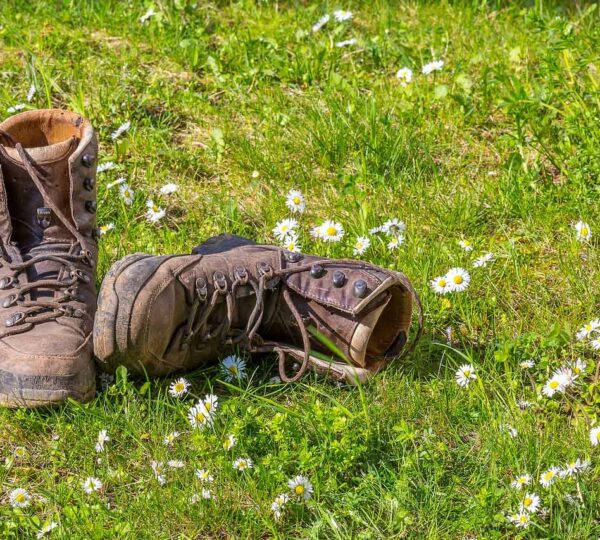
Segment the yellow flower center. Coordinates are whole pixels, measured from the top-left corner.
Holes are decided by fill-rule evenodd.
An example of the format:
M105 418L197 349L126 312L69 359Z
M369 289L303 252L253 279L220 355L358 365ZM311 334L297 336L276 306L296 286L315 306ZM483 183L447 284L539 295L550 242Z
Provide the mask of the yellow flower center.
M559 385L558 381L551 381L549 386L553 389L556 389Z
M550 471L549 471L544 474L544 479L547 480L547 481L552 479L554 475L554 472Z
M335 227L333 226L329 226L326 230L326 233L328 236L332 236L336 235L337 231Z
M155 213L158 213L159 211L159 207L157 205L153 205L153 207L152 208Z
M589 231L586 227L582 227L580 232L581 236L585 237L586 236L588 235Z
M211 410L212 405L210 401L205 401L204 405L205 405L206 410L209 411Z
M596 432L596 439L600 441L600 430L597 434Z
M527 497L524 500L524 505L527 507L531 505L533 501L531 498Z
M300 198L297 196L296 195L293 199L293 203L297 205L300 204Z
M238 370L237 366L233 365L228 368L229 372L233 374L233 375L237 375L238 371Z
M438 282L438 286L441 287L445 287L447 285L447 281L444 279L440 279Z
M294 490L297 495L303 495L305 491L305 487L302 485L297 485Z
M180 392L184 391L185 387L183 383L176 383L175 387L175 391L179 393Z
M244 460L240 460L238 466L239 464L239 468L245 468L246 466L246 462Z
M580 374L581 372L581 368L580 368L576 366L573 369L574 373L576 374Z
M526 523L528 521L528 517L525 515L521 515L519 518L520 523Z
M589 332L592 330L592 325L588 323L588 324L585 325L585 329L588 333Z
M519 478L517 481L517 483L522 484L526 483L525 482L525 478Z
M200 422L203 422L205 419L205 415L201 412L197 411L195 416L196 420Z
M459 275L457 275L453 277L453 279L454 283L458 285L459 283L460 285L463 281L463 277Z
M471 373L472 372L468 369L465 369L463 372L466 377L469 377Z
M24 494L22 493L18 493L15 498L15 499L18 503L22 503L25 502L26 498Z

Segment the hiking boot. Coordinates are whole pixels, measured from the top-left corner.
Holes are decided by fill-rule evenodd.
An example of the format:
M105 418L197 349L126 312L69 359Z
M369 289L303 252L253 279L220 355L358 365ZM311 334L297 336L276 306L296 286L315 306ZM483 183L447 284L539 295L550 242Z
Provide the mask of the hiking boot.
M328 259L289 252L277 247L258 245L244 238L226 235L211 239L194 250L192 255L167 256L131 255L114 264L104 279L99 296L94 333L95 353L103 369L113 371L119 365L125 365L132 373L154 376L190 370L215 361L226 352L237 347L252 353L278 353L280 378L287 383L298 380L308 368L350 383L362 382L399 354L407 342L414 298L422 321L420 303L407 278L402 274L358 261ZM290 358L297 368L289 375Z
M0 405L12 407L32 407L57 404L71 398L84 402L90 400L95 392L95 370L92 358L92 333L95 308L95 273L97 254L95 214L96 208L96 190L95 183L97 139L91 124L80 115L60 110L39 110L18 114L0 123Z

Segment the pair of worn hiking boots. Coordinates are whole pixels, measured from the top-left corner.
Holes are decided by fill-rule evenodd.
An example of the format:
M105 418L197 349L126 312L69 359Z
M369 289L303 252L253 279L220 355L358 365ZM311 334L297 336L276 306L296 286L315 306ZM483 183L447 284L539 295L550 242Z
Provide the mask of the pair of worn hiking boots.
M78 114L59 110L43 110L20 113L0 124L0 389L0 405L32 407L62 403L68 398L84 402L94 397L96 376L94 354L101 370L112 372L121 364L137 375L156 376L190 370L217 360L230 350L277 354L282 381L297 381L309 368L350 383L362 382L406 348L414 301L419 309L419 336L423 313L415 293L405 275L356 261L331 260L286 251L278 247L258 245L248 239L227 235L211 238L188 255L153 256L133 253L113 265L104 279L98 299L95 293L95 273L97 260L96 191L97 138L91 124Z

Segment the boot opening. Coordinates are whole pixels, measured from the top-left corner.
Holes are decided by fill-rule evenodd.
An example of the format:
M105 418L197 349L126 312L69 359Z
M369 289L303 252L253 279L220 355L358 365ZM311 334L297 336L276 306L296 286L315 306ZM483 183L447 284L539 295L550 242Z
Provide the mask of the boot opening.
M49 109L45 110L27 111L10 118L2 123L2 129L8 133L16 142L21 143L24 148L38 148L63 143L74 138L78 140L82 138L85 121L80 115L66 111Z

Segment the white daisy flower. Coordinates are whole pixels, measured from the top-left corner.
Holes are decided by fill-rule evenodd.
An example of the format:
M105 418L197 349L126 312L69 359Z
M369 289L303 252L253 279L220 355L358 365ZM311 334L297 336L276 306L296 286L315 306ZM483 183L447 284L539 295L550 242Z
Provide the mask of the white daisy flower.
M206 500L214 499L213 498L213 496L210 490L206 489L203 489L201 492L202 498Z
M179 469L185 467L185 463L183 461L179 460L171 460L167 461L167 466L170 468L175 469Z
M209 414L214 415L218 407L218 397L213 394L208 394L197 404L203 406Z
M312 27L312 32L315 33L317 32L330 21L330 17L328 14L324 14Z
M443 68L444 64L444 60L435 60L422 66L422 74L427 75L431 74L435 71L439 71Z
M526 512L521 512L514 515L511 520L517 528L527 528L530 524L531 519L530 515Z
M589 467L591 463L589 460L582 461L578 457L575 461L567 463L565 467L559 471L559 476L562 478L567 478L573 476L586 471Z
M283 240L286 236L295 231L298 226L297 220L290 218L284 219L278 222L272 231L276 238Z
M155 16L156 14L155 10L151 7L145 12L145 14L141 16L139 20L141 24L143 24L150 19L150 18Z
M111 169L114 168L115 164L114 162L110 161L102 163L100 163L97 167L97 173L101 173Z
M295 189L291 189L288 193L286 199L286 205L291 212L302 213L305 209L305 200L303 195L301 191Z
M562 393L573 383L573 373L571 369L567 368L562 368L555 371L550 379L546 383L541 392L548 397L552 397L557 392Z
M510 484L513 488L518 490L522 489L524 485L529 485L531 481L531 476L528 474L524 474L526 475L521 475L516 477L514 481Z
M231 449L236 445L237 439L233 434L229 434L225 440L223 444L223 448L227 451Z
M600 328L600 319L594 319L587 323L577 332L576 337L577 340L582 340L590 336Z
M503 424L499 427L505 431L509 434L511 438L516 438L518 435L518 431L512 426Z
M22 459L26 457L27 453L26 449L24 447L20 446L16 447L13 451L13 456L18 459Z
M53 521L52 522L48 522L44 524L36 536L37 540L42 538L48 534L53 530L58 527L58 523L57 523Z
M574 226L576 232L576 236L577 240L582 241L586 241L590 239L592 235L591 230L588 224L582 221L578 221Z
M128 130L129 130L131 126L131 121L127 121L122 124L111 134L111 138L113 141L117 139Z
M211 483L214 481L214 477L209 473L209 471L202 469L196 469L195 472L196 477L197 477L203 482Z
M24 104L20 103L22 104L17 104L8 108L7 109L7 113L11 114L22 110L25 108L25 104Z
M298 241L298 237L294 232L288 234L283 238L282 243L282 247L288 251L291 252L297 253L301 252L301 247Z
M110 441L110 438L108 434L106 429L104 429L99 431L97 438L96 447L95 446L96 452L100 452L104 451L104 446L106 442Z
M520 510L523 514L525 512L532 513L536 513L539 507L540 503L540 498L537 494L533 493L527 493L522 500L520 506Z
M548 487L554 483L559 472L559 468L554 466L549 469L543 473L541 475L539 480L540 484L544 487Z
M596 446L600 444L600 426L596 426L591 429L589 434L589 438L592 445L592 446Z
M599 337L590 341L590 346L595 350L600 350L600 337Z
M468 286L470 282L470 275L466 270L462 268L457 267L455 268L451 268L446 275L446 278L448 282L452 292L461 292L465 290Z
M225 358L221 363L221 369L224 374L225 380L229 382L235 381L239 379L244 380L246 377L246 362L238 356L230 355Z
M119 188L119 192L122 199L126 205L132 205L134 198L134 190L126 183L122 183Z
M252 469L254 465L253 466L253 461L249 458L245 457L243 458L238 458L234 460L233 464L233 468L239 471L244 471L248 469Z
M27 102L31 102L36 92L36 88L34 83L31 83L31 84L26 97Z
M406 224L402 221L397 218L393 218L386 221L381 227L381 231L387 234L394 235L399 235L405 232L406 228Z
M379 226L369 229L369 234L375 234L383 232L383 226Z
M259 177L260 175L259 171L257 170L253 170L251 174L251 178L255 179Z
M103 485L101 481L95 477L88 477L82 484L83 489L85 493L90 494L101 489Z
M31 496L25 489L17 488L10 492L9 497L9 501L10 505L14 508L24 508L30 505L31 500Z
M203 404L198 404L191 407L188 412L188 419L193 428L196 428L202 430L208 426L212 426L213 422L213 418L211 414L207 411Z
M288 488L292 491L293 495L297 497L302 499L307 500L311 498L313 493L313 487L308 478L301 475L296 476L288 481Z
M289 500L289 495L282 493L277 496L271 505L271 509L274 515L275 519L279 520L282 514L282 510Z
M114 223L107 223L109 224L105 224L98 227L98 233L101 237L102 236L106 235L109 231L113 230L115 227Z
M471 252L473 250L473 246L471 242L468 240L463 239L458 242L458 243L461 248L465 251L467 252Z
M357 43L357 39L355 38L345 40L341 41L335 43L335 47L340 48L341 48L354 45Z
M401 87L405 87L412 82L413 76L413 71L407 67L403 67L396 73L396 77L400 83Z
M154 203L152 199L148 199L146 203L147 208L146 217L150 222L155 223L162 219L166 214L165 210Z
M169 195L177 192L179 188L177 184L173 183L168 183L164 185L159 190L162 195Z
M494 261L494 254L490 252L487 253L477 258L473 263L473 267L475 268L482 267L486 267L488 263Z
M183 377L176 380L171 383L169 388L169 392L172 397L179 398L183 397L187 392L191 384Z
M168 434L164 437L163 444L166 446L172 446L175 440L180 436L180 432L175 431Z
M152 460L150 463L155 478L160 485L164 485L166 483L165 468L163 462L159 462Z
M530 369L534 367L535 363L533 360L530 359L520 362L520 364L519 364L522 369Z
M451 287L446 276L439 276L434 279L430 281L430 285L434 291L438 294L446 294L451 292Z
M587 363L580 358L579 358L573 363L572 363L571 367L574 377L575 378L584 373L587 367Z
M356 240L353 249L353 253L355 256L359 255L363 255L370 246L371 242L369 238L364 236L360 236L356 238Z
M464 364L459 367L455 373L455 378L458 385L462 387L467 387L471 381L477 379L474 367L470 364Z
M392 236L387 245L387 248L391 251L397 250L399 246L403 244L405 239L403 235L402 234L398 234L393 236Z
M342 239L344 235L344 229L342 225L336 222L330 221L332 220L327 220L320 225L313 228L312 232L313 236L322 240L329 242L336 242Z
M354 14L350 11L341 10L337 10L333 12L333 15L336 21L341 22L347 21L352 19Z

